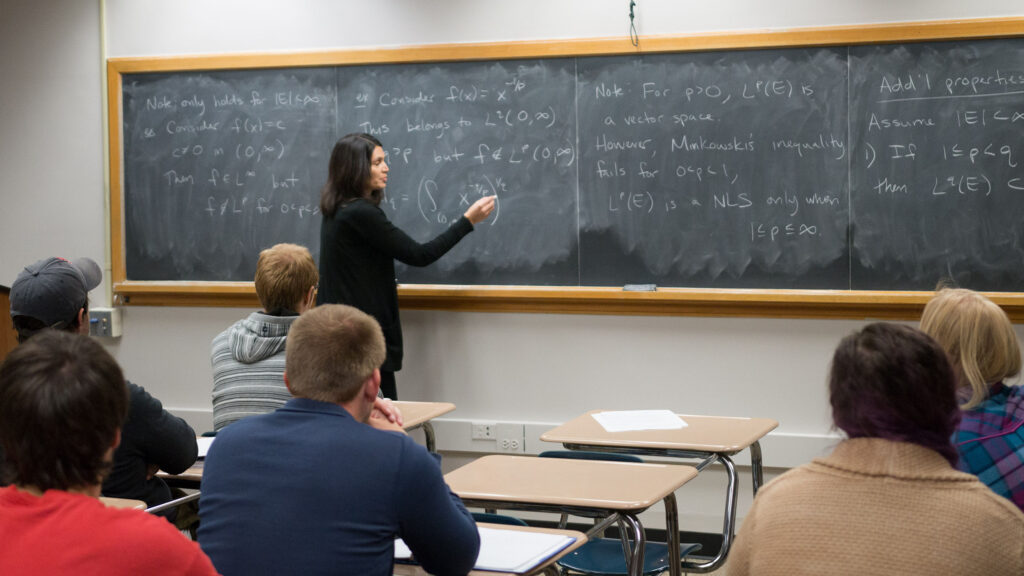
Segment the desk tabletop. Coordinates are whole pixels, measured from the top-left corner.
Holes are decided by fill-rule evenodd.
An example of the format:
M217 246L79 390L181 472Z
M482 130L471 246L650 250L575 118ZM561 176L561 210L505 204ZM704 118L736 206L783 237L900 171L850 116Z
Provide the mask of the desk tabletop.
M525 574L536 574L559 559L575 550L587 542L587 536L581 532L569 530L541 528L482 523L478 523L478 526L499 530L522 531L569 536L575 538L575 542ZM419 565L407 564L395 564L393 572L396 576L430 576ZM468 573L472 576L499 576L508 575L513 573L490 571L474 570Z
M403 416L403 429L410 430L419 426L434 418L452 411L456 408L453 403L441 402L421 402L395 401L394 403L400 410ZM157 473L159 477L189 484L201 482L203 470L203 460L199 459L194 464L181 474L174 475L161 471Z
M100 497L99 500L106 506L116 508L128 508L142 510L146 510L146 503L141 500L107 497Z
M394 401L393 403L401 411L403 419L403 428L407 430L417 427L430 420L452 411L456 408L455 404L444 402L423 402L401 401Z
M641 511L660 501L697 475L697 471L694 467L671 464L653 464L529 457L505 455L490 455L475 460L445 475L445 479L452 491L463 499L593 508L627 512Z
M670 430L648 430L621 432L608 432L591 416L603 410L593 410L546 432L540 436L541 441L583 445L698 451L732 455L749 447L778 426L778 421L764 418L723 417L678 414L688 425L680 429Z
M173 480L183 482L187 484L199 484L202 479L204 459L199 459L189 468L180 474L175 475L161 471L157 472L157 476L166 480Z

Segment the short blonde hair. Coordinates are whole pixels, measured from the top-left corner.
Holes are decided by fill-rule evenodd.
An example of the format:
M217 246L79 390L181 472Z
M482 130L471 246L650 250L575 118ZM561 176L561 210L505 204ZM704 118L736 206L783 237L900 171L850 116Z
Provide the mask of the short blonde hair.
M317 267L308 249L301 245L282 243L261 251L257 264L255 279L256 292L265 311L269 312L284 309L295 311L310 289L318 284L319 276Z
M958 374L960 387L971 387L971 397L961 408L968 409L977 405L987 398L989 389L992 384L1017 375L1021 368L1021 355L1016 334L1006 313L996 304L984 296L971 290L956 288L943 288L926 304L919 328L936 340L948 354Z
M384 362L386 351L382 330L375 319L355 308L345 305L329 304L319 306L301 315L291 326L286 342L286 371L291 392L295 396L324 402L343 403L354 399L362 385Z

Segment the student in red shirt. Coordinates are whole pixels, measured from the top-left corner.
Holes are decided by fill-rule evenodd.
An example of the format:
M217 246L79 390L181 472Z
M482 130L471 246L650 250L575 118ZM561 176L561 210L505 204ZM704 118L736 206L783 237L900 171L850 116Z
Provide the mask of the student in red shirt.
M6 576L48 575L107 576L150 574L193 576L217 574L206 555L164 519L138 510L108 508L98 500L103 479L112 467L112 459L128 409L128 393L120 367L102 347L88 337L55 330L44 330L10 353L0 369L0 441L7 456L6 479L12 484L0 490L0 571Z

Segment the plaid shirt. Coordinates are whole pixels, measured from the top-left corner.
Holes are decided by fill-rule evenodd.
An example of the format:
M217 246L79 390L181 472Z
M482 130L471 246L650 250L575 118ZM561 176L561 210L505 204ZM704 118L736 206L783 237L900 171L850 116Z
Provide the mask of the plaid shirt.
M958 469L973 474L997 493L1011 500L1024 511L1024 389L1018 386L1009 387L997 382L990 390L988 399L979 405L963 412L961 421L952 439L960 456Z

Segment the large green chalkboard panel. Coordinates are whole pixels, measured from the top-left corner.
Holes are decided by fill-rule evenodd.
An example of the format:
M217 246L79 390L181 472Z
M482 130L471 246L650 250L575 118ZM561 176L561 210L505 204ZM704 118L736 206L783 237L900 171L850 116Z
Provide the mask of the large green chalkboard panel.
M498 195L496 215L430 268L397 268L399 282L422 284L592 286L638 283L705 288L929 290L943 277L983 290L1024 292L1024 182L1019 135L1024 124L1024 41L1003 39L870 46L740 50L655 54L124 74L122 107L126 280L249 281L260 249L281 241L299 242L318 252L318 200L332 143L348 132L372 132L385 143L391 169L384 209L399 226L423 241L440 232L481 195Z
M855 47L850 52L854 165L851 171L854 213L852 282L861 289L928 289L945 276L973 289L995 291L1024 291L1024 55L1024 43L1019 40L980 41Z
M259 250L279 242L294 242L315 247L319 235L318 189L326 179L327 158L335 138L336 94L334 69L290 69L269 71L229 71L205 73L132 75L125 81L123 91L124 147L125 254L129 280L252 281Z
M582 59L579 66L579 98L581 166L581 283L603 285L631 282L704 287L849 288L848 211L847 89L845 49L813 49Z
M418 239L427 239L439 233L481 196L497 195L496 213L436 264L423 268L398 267L398 280L409 283L578 285L576 148L575 63L571 58L546 60L349 67L338 69L339 123L343 130L373 133L387 146L391 168L385 206L396 225Z

